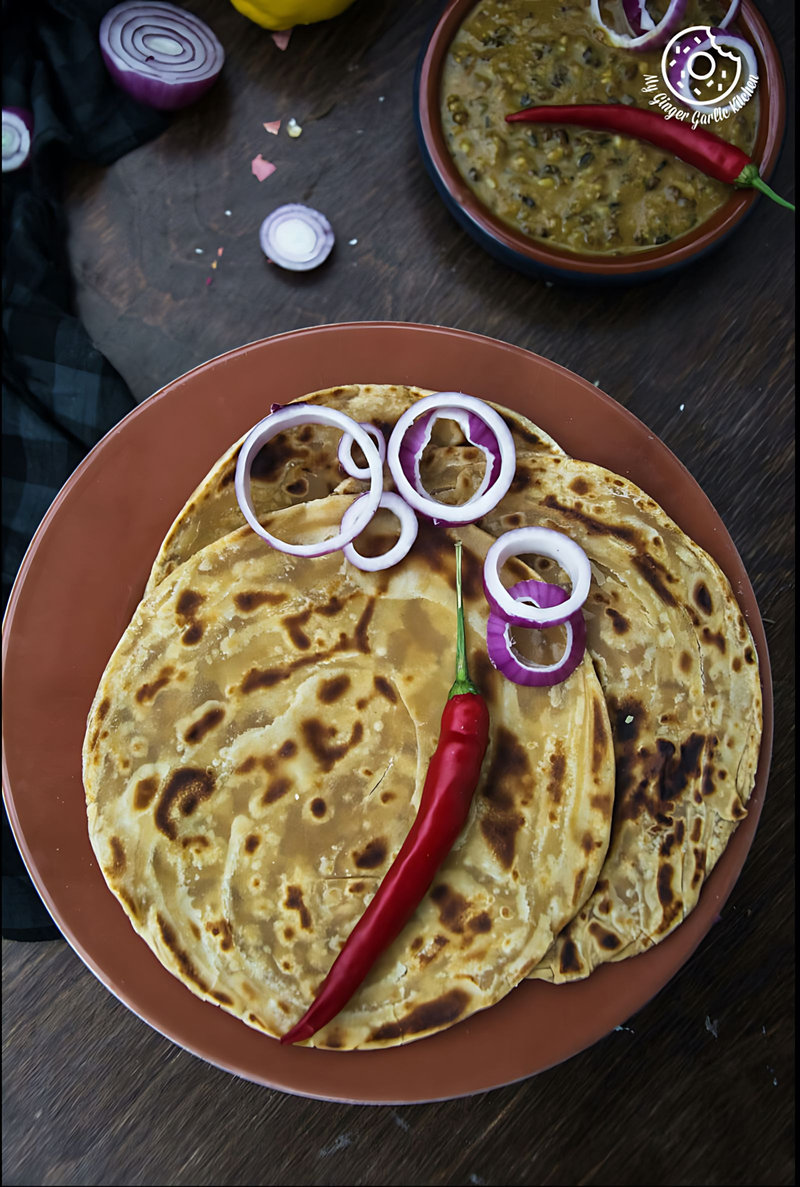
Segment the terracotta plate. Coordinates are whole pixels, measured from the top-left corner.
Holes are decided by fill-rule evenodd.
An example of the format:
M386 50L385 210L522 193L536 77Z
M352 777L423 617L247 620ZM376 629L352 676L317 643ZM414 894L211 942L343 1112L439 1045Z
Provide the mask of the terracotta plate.
M103 984L142 1019L193 1054L244 1078L299 1095L354 1103L409 1103L465 1096L522 1079L570 1057L623 1023L665 985L701 941L735 883L753 838L765 791L772 736L772 695L766 641L755 598L737 551L711 504L679 461L640 421L586 380L517 347L457 330L392 323L355 323L302 330L248 345L211 361L159 390L114 428L85 459L53 503L26 555L8 605L4 639L3 790L18 843L40 894L66 939ZM313 390L357 381L462 390L521 410L554 436L568 452L626 474L653 496L678 523L716 558L732 582L755 638L764 684L765 725L757 783L748 812L707 884L695 912L665 942L639 957L597 970L588 980L564 988L526 981L497 1005L432 1038L389 1051L340 1053L286 1048L195 996L163 968L135 932L102 878L89 844L81 776L81 749L86 716L105 664L135 609L160 542L188 494L222 452L264 415L273 401L283 402Z

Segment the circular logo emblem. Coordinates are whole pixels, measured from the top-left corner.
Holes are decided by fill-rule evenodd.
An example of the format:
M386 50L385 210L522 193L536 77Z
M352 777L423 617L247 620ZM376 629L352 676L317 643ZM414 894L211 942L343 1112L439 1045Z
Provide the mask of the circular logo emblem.
M662 57L662 74L668 88L676 98L693 107L709 106L724 102L736 90L742 73L742 61L736 54L718 46L710 26L694 26L681 31L672 38L665 48Z

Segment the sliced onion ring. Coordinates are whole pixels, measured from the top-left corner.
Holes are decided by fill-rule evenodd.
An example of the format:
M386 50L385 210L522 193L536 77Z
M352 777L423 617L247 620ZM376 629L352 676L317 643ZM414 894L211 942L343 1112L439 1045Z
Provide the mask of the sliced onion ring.
M353 419L335 409L299 403L287 405L268 415L253 428L244 441L239 453L235 476L236 496L243 514L250 527L277 550L297 556L318 557L335 551L352 542L367 525L377 510L383 491L382 464L377 447L368 433ZM338 534L324 541L305 544L291 544L278 539L261 525L255 513L250 486L250 478L253 461L261 448L278 433L305 424L322 424L337 428L351 436L364 452L370 479L370 489L347 510L359 509L351 517L345 530L343 517Z
M110 9L99 24L99 43L107 69L121 89L143 104L162 110L177 110L194 102L211 87L221 72L225 57L223 47L209 27L196 16L172 4L154 0L129 0Z
M2 173L16 171L29 161L33 132L33 117L31 112L26 109L13 107L2 108Z
M333 247L335 239L333 229L325 215L311 207L292 202L276 208L263 221L259 230L259 240L262 250L270 261L285 269L293 271L306 271L317 267L327 259Z
M634 35L619 33L604 22L600 12L600 0L591 0L590 6L592 18L598 26L602 28L611 44L619 48L625 48L633 50L647 50L657 48L665 44L680 29L687 5L687 0L671 0L661 20L655 24L649 16L651 27L647 27L644 17L646 10L643 3L640 7L639 24L644 31Z
M646 4L647 0L622 0L625 18L634 36L638 36L655 27L654 22L647 9Z
M753 48L744 38L729 32L722 26L707 29L708 35L705 39L696 38L694 47L689 58L680 61L676 55L671 64L667 61L667 51L671 49L672 43L668 44L662 57L662 70L673 92L683 105L693 110L703 111L715 110L729 115L732 110L730 104L717 100L722 105L718 108L713 107L715 99L698 100L690 94L685 94L681 82L681 77L686 71L686 62L700 53L711 56L713 50L718 50L723 56L728 57L724 47L730 47L739 52L744 60L746 68L750 77L758 78L758 62ZM679 48L682 42L676 41L675 48Z
M441 392L422 398L404 412L398 420L390 436L387 448L387 461L398 492L415 510L437 522L462 525L478 519L492 509L509 490L516 468L516 454L512 434L499 414L484 402L474 397L454 392ZM479 490L461 505L444 504L426 494L419 478L419 460L429 439L433 421L440 417L457 420L470 441L482 450L487 460L486 472ZM414 425L421 417L426 417L421 426Z
M577 543L561 533L539 526L529 526L508 531L495 540L488 551L484 563L483 578L484 590L492 610L511 625L542 627L563 624L576 611L582 607L588 595L591 581L591 567L587 556ZM558 562L568 575L573 589L564 603L550 607L529 606L515 599L500 581L500 569L509 558L527 553L545 556Z
M338 459L344 470L350 477L358 479L366 479L370 477L370 472L368 467L357 466L352 456L353 438L346 434L340 440L338 448ZM386 443L382 431L375 426L367 422L357 422L375 441L382 464L385 460L386 454Z
M586 626L581 610L576 610L565 622L566 638L564 651L560 659L549 665L542 665L521 658L515 651L509 634L510 623L495 612L490 612L487 624L487 652L492 665L514 683L529 686L547 686L562 682L578 667L584 655L586 640ZM563 604L567 599L567 593L557 585L527 579L514 585L509 592L517 602L531 603L540 608Z
M392 512L400 522L401 529L399 538L386 553L370 557L366 557L359 553L352 542L344 546L343 552L347 560L359 569L366 571L378 571L388 568L402 560L410 550L418 534L418 520L412 508L398 495L392 492L383 492L378 505ZM348 529L352 517L357 514L358 504L367 496L362 496L347 508L342 518L341 525L343 532Z

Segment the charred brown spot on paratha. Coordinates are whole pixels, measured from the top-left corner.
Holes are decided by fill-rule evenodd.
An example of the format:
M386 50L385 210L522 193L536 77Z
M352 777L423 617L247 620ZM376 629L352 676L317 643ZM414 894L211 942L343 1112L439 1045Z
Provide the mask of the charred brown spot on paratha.
M633 565L653 589L664 604L670 607L675 607L678 603L670 588L668 583L674 584L678 581L662 564L649 555L640 553L632 558Z
M244 613L249 613L264 605L278 605L285 601L287 595L283 593L260 590L240 592L234 596L234 603L237 609Z
M622 524L613 524L583 512L572 506L561 503L555 495L547 494L542 501L545 506L561 513L568 519L578 523L591 535L610 536L630 544L637 544L639 540L639 535L636 529Z
M317 718L309 718L301 721L301 731L307 747L314 756L319 767L324 771L330 771L334 765L343 759L347 753L361 741L363 736L363 725L359 720L353 724L348 740L336 743L332 740L339 734L335 726L326 724Z
M170 681L174 674L174 668L168 665L162 667L156 680L142 685L135 694L135 698L138 703L143 704L152 701L155 697Z
M177 838L177 827L170 815L175 805L184 817L190 816L200 802L206 799L213 793L215 786L215 778L213 770L190 767L184 767L173 771L162 793L155 811L155 823L159 830L172 841Z
M181 637L182 644L189 646L197 644L203 636L204 628L202 623L198 621L194 621L186 628Z
M187 850L191 849L197 854L201 853L202 851L210 846L210 841L205 835L201 834L188 835L181 839L181 847Z
M579 475L568 484L569 489L579 495L585 495L589 494L591 490L591 486L584 476Z
M179 946L176 933L172 927L162 915L157 913L157 922L162 939L167 948L171 951L178 963L185 978L199 987L205 993L209 991L206 983L197 971L189 955Z
M756 665L756 656L754 651L752 647L749 646L745 648L744 654L744 658L746 663L752 665Z
M200 606L204 601L206 596L196 591L188 590L184 590L180 595L176 603L176 614L179 619L185 620L194 619Z
M134 807L138 810L144 810L148 808L154 797L158 788L158 779L154 776L148 776L138 781L134 792Z
M566 769L567 765L562 743L559 739L555 744L555 748L549 759L550 770L548 774L547 789L548 796L555 805L560 804L564 796Z
M658 897L662 907L662 919L656 930L656 935L668 930L682 911L682 903L680 898L675 895L672 885L673 875L673 868L671 864L665 861L659 865L657 880L657 887Z
M608 735L607 728L606 714L604 704L598 699L594 699L593 704L592 760L592 773L598 776L603 769L606 760L610 740Z
M345 674L340 675L327 679L321 681L317 691L317 697L319 701L325 704L331 704L340 699L351 685L351 679L349 675Z
M467 927L472 931L476 933L485 933L491 930L492 926L491 916L488 912L483 911L467 920Z
M525 794L530 792L532 782L528 756L517 738L506 727L499 727L496 732L495 749L482 794L488 803L487 810L481 817L480 826L483 836L499 862L505 869L510 869L513 864L517 834L524 825L524 818L516 809L516 805Z
M327 809L326 801L321 797L317 797L311 802L310 809L314 816L319 819L325 816Z
M563 975L575 974L580 973L583 967L578 954L577 948L572 940L568 939L562 945L559 958L559 964L560 970Z
M726 640L721 632L713 632L708 627L704 627L701 633L701 637L706 644L715 646L724 656L726 650Z
M710 592L707 586L703 580L698 580L695 585L693 591L693 597L695 605L705 614L709 617L712 613L714 608Z
M230 924L227 919L223 918L217 921L208 922L205 924L206 930L210 932L213 936L220 938L220 947L224 950L230 950L233 945L233 936Z
M225 717L225 710L219 705L208 710L184 732L184 740L192 745L196 745L205 737L207 733L221 723Z
M398 699L398 694L390 681L382 676L376 675L373 682L377 693L382 696L391 703L396 703Z
M603 928L596 921L589 924L589 930L601 947L609 951L614 951L621 946L621 941L618 936Z
M125 871L126 863L126 856L124 846L119 837L112 836L109 842L112 854L112 863L106 870L113 875L118 875Z
M226 1005L233 1005L233 999L224 992L214 991L210 994L212 998L221 1004Z
M445 928L453 933L460 934L464 931L466 915L469 909L469 902L463 895L455 891L447 883L440 883L431 890L431 898L438 908L440 921Z
M606 607L605 614L609 617L614 633L621 636L627 633L630 629L630 622L618 611L610 606Z
M254 834L249 834L245 840L244 847L247 853L250 854L254 853L260 843L261 839L258 835L253 833Z
M304 901L302 890L299 886L292 885L287 888L287 893L285 901L285 906L299 913L300 926L305 930L310 930L312 921L310 912Z
M380 866L385 862L388 852L388 841L384 838L376 838L369 841L364 848L353 853L353 859L356 866L361 869L374 869Z
M267 805L277 802L280 799L292 788L293 782L289 777L281 776L269 781L266 789L262 797L262 802Z
M258 482L273 482L278 480L285 466L292 460L303 456L303 451L296 448L292 443L288 433L280 432L260 449L253 460L251 470L251 480Z
M476 648L470 652L469 661L469 670L476 686L485 698L494 701L497 683L501 678L498 672L491 663L484 648Z
M310 608L292 615L288 615L281 620L295 648L299 650L307 650L311 645L311 641L304 629L314 611Z
M406 1035L416 1034L429 1030L440 1029L453 1023L463 1014L469 1003L469 996L466 991L459 989L452 989L433 1000L421 1003L396 1021L389 1022L373 1030L369 1036L369 1041L384 1042L398 1039Z

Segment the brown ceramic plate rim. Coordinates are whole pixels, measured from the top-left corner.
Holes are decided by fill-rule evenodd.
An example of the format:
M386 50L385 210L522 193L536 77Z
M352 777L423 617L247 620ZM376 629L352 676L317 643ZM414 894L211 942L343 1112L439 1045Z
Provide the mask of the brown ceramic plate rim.
M420 66L417 96L420 130L440 183L479 232L532 264L543 265L566 275L600 277L634 277L675 267L703 253L730 233L751 209L759 195L755 189L735 190L727 203L696 230L667 245L620 258L584 255L553 247L518 234L480 202L461 177L446 144L439 116L440 75L446 52L458 28L477 0L449 0L433 30ZM767 180L774 170L782 144L785 124L785 87L780 57L766 22L750 0L744 0L736 24L750 40L756 52L760 71L757 91L761 108L753 159L759 163L761 175Z
M633 415L585 379L519 347L460 330L402 323L364 322L307 328L256 342L220 356L180 377L141 404L103 438L76 470L55 500L30 545L8 602L3 639L3 790L12 827L35 885L67 941L104 985L143 1020L191 1053L238 1076L289 1093L337 1102L403 1104L467 1096L527 1078L574 1055L621 1025L667 984L709 930L739 875L755 831L765 794L772 739L772 692L766 639L754 594L736 548L707 497L673 453ZM525 412L573 454L616 470L642 485L716 559L730 579L754 635L764 687L764 731L756 784L748 812L704 888L697 908L668 939L641 956L599 969L586 981L562 987L526 981L499 1003L438 1035L389 1051L337 1053L284 1047L196 996L165 970L137 935L101 877L89 843L81 774L81 749L85 719L100 676L140 597L160 540L190 491L220 454L263 416L270 403L354 381L462 390Z

